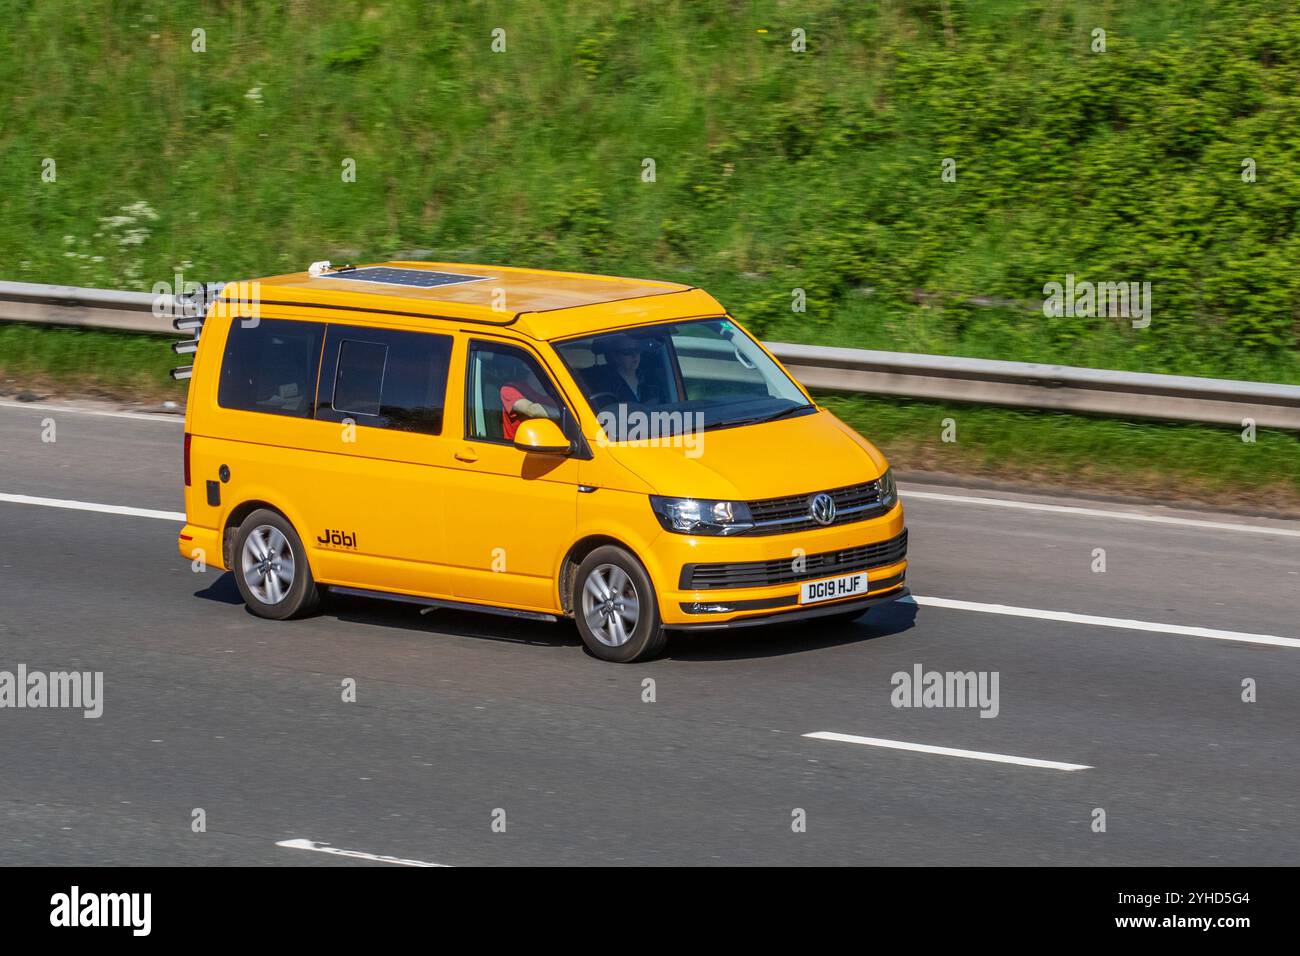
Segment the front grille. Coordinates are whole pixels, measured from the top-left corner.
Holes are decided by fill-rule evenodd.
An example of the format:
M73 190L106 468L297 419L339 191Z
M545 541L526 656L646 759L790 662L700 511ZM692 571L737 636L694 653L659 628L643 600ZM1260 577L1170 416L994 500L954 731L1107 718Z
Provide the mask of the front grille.
M781 534L822 527L810 514L810 500L818 491L747 502L756 527L744 533L751 535ZM876 517L888 510L880 504L880 487L879 480L828 490L836 505L836 514L829 526L841 525Z
M771 586L858 572L897 563L906 557L908 532L905 528L899 535L889 540L840 550L804 556L801 569L796 570L796 558L784 558L765 561L684 565L679 584L683 590L699 590Z

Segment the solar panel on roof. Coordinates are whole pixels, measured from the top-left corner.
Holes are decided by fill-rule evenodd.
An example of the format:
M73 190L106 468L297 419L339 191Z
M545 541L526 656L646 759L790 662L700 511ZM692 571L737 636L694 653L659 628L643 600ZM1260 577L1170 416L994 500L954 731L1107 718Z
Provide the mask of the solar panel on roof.
M373 267L323 274L320 278L341 279L427 289L450 285L487 280L491 277L413 269L382 267Z

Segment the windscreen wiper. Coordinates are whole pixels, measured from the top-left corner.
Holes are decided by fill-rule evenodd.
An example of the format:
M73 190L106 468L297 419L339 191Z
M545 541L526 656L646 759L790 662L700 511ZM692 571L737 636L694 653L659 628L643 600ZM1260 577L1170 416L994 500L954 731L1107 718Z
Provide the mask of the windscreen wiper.
M770 422L789 416L797 412L802 412L814 409L815 405L807 404L794 406L784 409L767 416L730 420L724 422L714 427L731 427Z
M756 419L756 421L760 423L773 421L790 416L797 412L803 412L814 409L815 406L809 404L789 407L776 412L768 416Z

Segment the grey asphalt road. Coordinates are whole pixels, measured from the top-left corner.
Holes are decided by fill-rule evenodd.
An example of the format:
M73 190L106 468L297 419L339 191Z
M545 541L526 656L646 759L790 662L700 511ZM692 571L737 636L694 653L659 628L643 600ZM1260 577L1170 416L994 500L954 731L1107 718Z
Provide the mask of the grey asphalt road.
M173 521L77 511L0 500L0 669L103 671L104 716L85 720L78 711L0 708L0 856L4 864L388 865L276 846L297 838L361 853L452 865L567 864L1294 864L1300 861L1300 648L1170 633L1183 626L1300 638L1300 523L912 484L904 487L912 536L910 584L917 596L1162 623L1163 633L929 605L888 604L847 629L814 624L672 639L666 658L632 668L598 663L584 652L572 628L353 599L329 598L321 615L289 624L259 620L243 609L229 575L194 572L176 553ZM180 511L180 424L0 403L0 493ZM974 708L895 708L891 675L924 670L998 672L999 714L987 720ZM1075 772L806 738L828 732L1085 765ZM1202 527L924 497L939 493L1221 523ZM356 680L356 703L341 701L341 681ZM1257 702L1242 702L1242 680L1257 681ZM57 441L40 440L44 419L55 419ZM1106 573L1091 571L1096 548L1105 549ZM191 831L196 808L206 813L206 832ZM655 680L655 702L642 701L645 679ZM1096 809L1105 810L1106 832L1093 832ZM806 815L806 832L791 828L796 810Z

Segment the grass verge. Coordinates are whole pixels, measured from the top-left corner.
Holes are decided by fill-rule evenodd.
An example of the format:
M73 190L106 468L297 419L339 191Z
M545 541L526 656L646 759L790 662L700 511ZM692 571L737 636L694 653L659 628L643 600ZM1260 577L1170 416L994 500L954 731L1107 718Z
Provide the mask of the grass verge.
M169 337L106 330L71 328L0 322L0 394L45 393L131 401L185 401L187 384L169 379L169 369L185 363L182 357L171 354Z

